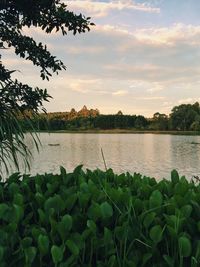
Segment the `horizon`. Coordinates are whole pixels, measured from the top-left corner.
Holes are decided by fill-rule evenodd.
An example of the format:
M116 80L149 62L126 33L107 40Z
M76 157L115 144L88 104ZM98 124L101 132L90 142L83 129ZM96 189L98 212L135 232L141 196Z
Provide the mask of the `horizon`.
M50 51L65 63L67 70L60 72L58 76L54 75L49 82L40 80L39 70L29 62L14 56L13 49L3 50L2 55L2 61L8 69L19 69L19 64L21 72L16 72L11 76L35 87L47 88L49 93L53 98L45 106L48 112L64 112L72 106L78 111L83 105L98 107L102 113L116 113L119 109L125 114L141 114L148 117L157 112L170 114L172 108L183 103L192 103L200 101L199 87L200 83L200 20L199 16L200 2L193 0L188 1L182 0L173 1L155 0L144 1L120 0L73 0L71 1L60 1L67 3L69 10L89 16L96 26L91 27L91 31L74 37L71 33L66 37L54 33L47 35L40 30L32 27L31 29L25 28L23 33L33 36L37 41L47 45Z
M83 105L82 108L77 109L73 107L72 106L69 110L59 111L52 111L48 112L47 110L47 113L69 113L73 110L75 110L77 113L84 110L85 108L88 111L98 111L99 113L99 115L116 115L119 113L117 112L122 112L122 115L139 116L141 115L142 116L146 117L148 120L148 118L151 119L153 118L154 114L158 112L158 113L163 114L158 111L153 114L149 116L146 116L142 114L136 114L126 113L122 110L119 110L114 113L115 112L111 113L102 113L100 109L97 107L89 107L88 109L87 105ZM192 103L183 103L179 105L195 105L193 104L198 103L200 106L200 103L198 102L196 102ZM169 114L164 113L164 115L167 115L169 117L172 112L172 109L171 111ZM171 108L173 109L174 107Z

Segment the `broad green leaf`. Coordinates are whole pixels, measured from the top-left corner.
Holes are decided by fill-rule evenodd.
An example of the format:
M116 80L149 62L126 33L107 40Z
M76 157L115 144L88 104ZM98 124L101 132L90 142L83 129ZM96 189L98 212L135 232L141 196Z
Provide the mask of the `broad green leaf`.
M157 244L158 243L162 240L162 237L163 231L160 225L156 225L152 227L150 231L150 237L154 242L155 243Z
M156 191L153 191L151 195L149 200L149 204L151 209L158 207L160 207L161 206L163 201L163 197L160 191L158 190L154 190Z
M156 213L154 212L150 212L149 214L148 212L144 219L143 223L146 229L147 227L147 230L152 223L153 222L156 215Z
M174 194L184 197L185 197L185 195L188 191L188 184L185 182L181 182L181 181L177 183L174 188Z
M88 217L93 220L96 221L101 217L101 209L98 203L93 202L89 208L88 211Z
M171 180L173 184L177 184L179 181L179 175L177 171L176 170L172 170L171 175Z
M65 206L67 210L67 211L71 211L71 210L75 204L77 200L78 196L77 197L77 193L75 193L73 194L68 196L68 197L65 201Z
M88 205L89 199L90 201L90 195L91 197L90 193L85 193L79 192L78 194L79 204L82 209L86 208Z
M83 171L82 172L83 165L81 165L77 166L74 170L73 173L75 177L78 177Z
M93 233L95 234L96 232L97 226L96 228L96 223L94 221L90 220L87 221L87 226L92 232Z
M64 167L60 166L60 172L62 177L65 178L67 174L66 169Z
M14 196L13 203L19 205L19 206L23 205L24 198L22 194L18 193L17 192Z
M46 230L44 228L40 228L35 226L33 226L31 230L32 235L35 241L37 242L38 240L38 238L40 234L45 235L46 235Z
M101 213L103 218L108 218L112 217L113 213L113 211L112 206L107 202L105 202L100 205Z
M71 216L67 214L68 215L64 215L61 220L62 221L58 223L57 228L60 235L63 240L67 237L68 234L72 227L72 218Z
M48 198L45 202L44 207L46 212L49 213L51 209L54 209L55 212L58 213L64 210L65 206L64 202L61 197L60 195L55 195L55 196Z
M46 255L49 251L49 240L48 236L44 235L42 235L40 234L38 238L38 246L39 250L42 255Z
M31 265L33 262L35 258L37 253L37 249L36 248L32 246L33 247L26 248L24 251L26 260L26 264L27 263Z
M54 264L56 265L60 262L62 261L63 257L63 249L55 245L53 245L51 249L51 253Z
M40 207L43 207L45 201L45 197L40 193L38 191L35 195L35 198L37 202Z
M192 206L190 205L186 205L182 207L181 210L182 214L187 218L189 218L191 216L192 210Z
M76 256L79 255L79 248L75 243L75 242L71 240L67 240L66 243L67 246L71 253Z
M89 189L88 184L86 182L82 182L80 185L80 190L85 193L88 193Z
M178 241L179 247L180 256L183 257L189 257L191 255L192 249L191 241L187 238L187 237L184 236L180 237Z
M18 184L14 182L13 182L9 185L8 189L11 197L15 195L16 193L20 193L20 189ZM11 179L10 177L9 180Z
M167 225L172 227L177 235L181 230L183 223L185 219L178 214L179 215L174 215L166 216ZM179 212L179 210L176 211Z
M39 222L42 224L46 224L47 218L47 217L43 210L42 209L38 209L39 218Z
M23 219L24 215L24 209L22 208L23 207L15 204L13 205L14 207L14 211L13 215L15 219L16 222L18 222Z

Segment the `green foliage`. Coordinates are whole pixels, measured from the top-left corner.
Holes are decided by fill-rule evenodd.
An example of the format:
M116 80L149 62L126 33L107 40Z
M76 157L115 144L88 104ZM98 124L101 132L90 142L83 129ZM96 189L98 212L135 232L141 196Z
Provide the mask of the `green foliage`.
M178 241L179 243L179 248L181 257L189 257L191 255L192 249L190 238L189 240L188 238L183 236L184 237L180 237Z
M56 267L58 263L62 261L63 257L63 252L62 248L59 247L55 245L53 245L51 249L51 253L53 261Z
M179 130L195 130L199 131L200 129L200 107L198 102L197 102L192 105L193 104L184 104L177 106L174 107L170 116L170 126L172 129Z
M1 266L12 267L30 266L37 267L47 266L52 267L75 266L79 267L106 266L120 267L135 266L175 267L200 266L200 186L187 181L185 177L180 177L176 171L172 171L171 180L162 180L156 183L155 178L143 177L139 174L130 175L129 173L117 175L110 169L105 172L98 170L84 172L80 165L71 173L67 173L63 167L59 175L48 174L31 177L27 175L21 176L17 174L12 175L4 182L0 183L1 192L0 197L0 258Z
M73 130L106 129L129 129L142 130L165 131L171 130L180 131L200 131L200 110L199 103L197 102L192 105L190 104L186 105L186 104L174 107L171 114L169 116L156 112L151 119L146 118L140 115L124 115L120 113L115 115L100 115L97 112L95 116L90 115L86 116L82 116L78 112L76 117L70 116L71 112L57 112L53 113L41 114L33 120L33 124L41 130L46 130L45 121L48 121L48 126L50 130ZM27 129L30 129L30 125L23 121L24 125Z
M78 117L73 119L69 119L66 115L64 116L65 112L61 112L60 114L56 113L42 114L34 120L33 118L33 124L41 130L46 130L45 120L48 121L48 130L74 130L79 129L83 130L92 129L127 129L131 128L140 129L147 129L149 123L148 123L147 119L142 116L130 115L97 115L93 117L92 116L84 117ZM30 125L28 125L25 121L23 122L27 129L30 129Z
M38 248L41 255L45 255L48 254L49 250L49 240L48 236L44 235L39 235L38 240Z
M51 55L46 46L41 43L37 43L30 37L23 35L23 27L38 27L48 34L54 30L61 31L64 36L70 31L72 31L74 35L89 30L89 26L93 24L88 20L91 18L85 18L82 14L76 15L72 12L68 10L66 5L59 0L44 0L30 1L20 0L16 1L10 0L8 1L0 1L0 9L1 11L0 16L1 20L0 25L0 38L2 47L6 46L15 48L15 53L21 57L26 59L32 61L34 65L41 67L41 77L46 80L51 75L50 71L57 73L59 71L65 68L64 64L54 56ZM6 70L1 63L1 68L2 78L8 79L11 73Z
M59 0L6 0L0 1L0 49L5 49L14 48L15 54L26 60L30 60L35 65L41 68L40 74L41 78L49 80L53 73L57 73L63 69L66 69L65 65L48 51L46 46L40 42L38 43L31 37L23 35L23 27L35 27L39 28L48 34L55 30L56 32L60 31L64 35L71 31L74 34L89 31L90 24L90 18L86 18L82 14L77 15L67 10L67 6ZM16 70L7 70L1 60L2 56L0 53L0 172L2 172L4 166L8 172L9 163L14 163L15 167L19 167L19 160L18 156L23 159L25 164L28 166L28 156L30 156L30 152L24 142L24 135L27 129L24 124L28 125L28 129L32 131L35 129L31 120L26 111L31 111L32 117L35 118L39 111L44 111L43 102L48 101L50 97L45 89L43 90L37 87L33 88L16 80L12 80L11 74ZM38 149L38 140L37 136L31 135ZM24 118L24 122L21 122L20 118Z
M153 116L152 122L150 126L151 129L158 130L168 130L169 124L169 120L167 115L165 114L161 114L158 112L156 112Z

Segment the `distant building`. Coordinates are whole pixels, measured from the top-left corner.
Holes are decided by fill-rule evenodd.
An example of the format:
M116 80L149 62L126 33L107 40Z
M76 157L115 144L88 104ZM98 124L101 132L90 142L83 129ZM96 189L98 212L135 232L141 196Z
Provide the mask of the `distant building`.
M48 119L56 119L67 120L71 120L75 119L79 117L95 117L99 115L100 115L100 113L98 109L90 109L90 110L84 105L82 109L80 111L76 111L73 107L71 110L72 111L58 112L54 112L43 114L41 114L42 117L46 117Z
M123 115L122 111L120 109L117 113L117 115Z
M86 106L84 105L82 109L77 113L78 117L95 117L99 115L100 113L98 109L92 109L88 110Z

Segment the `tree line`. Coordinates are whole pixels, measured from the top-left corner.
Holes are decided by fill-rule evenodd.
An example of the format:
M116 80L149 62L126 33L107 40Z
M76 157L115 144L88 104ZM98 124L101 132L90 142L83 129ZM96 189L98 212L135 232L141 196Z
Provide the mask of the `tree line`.
M85 106L78 112L73 109L69 112L60 112L41 114L36 117L31 118L33 126L39 130L79 130L104 129L102 130L111 129L125 129L148 130L152 130L165 131L169 130L184 131L200 131L200 104L197 102L193 104L183 104L174 107L169 115L164 114L157 112L154 114L152 118L146 118L141 115L124 115L120 110L117 114L109 115L102 115L99 111L95 113L93 109L89 110ZM24 123L24 127L30 130L29 126L25 120Z

